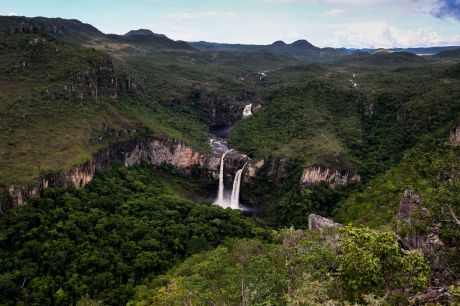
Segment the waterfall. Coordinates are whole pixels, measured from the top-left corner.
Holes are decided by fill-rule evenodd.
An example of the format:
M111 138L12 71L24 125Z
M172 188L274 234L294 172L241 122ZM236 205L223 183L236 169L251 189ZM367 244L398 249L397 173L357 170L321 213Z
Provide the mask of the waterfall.
M249 104L245 106L243 112L243 118L248 118L246 117L252 116L252 104Z
M222 156L221 159L219 177L219 183L218 196L216 201L215 204L222 205L220 206L225 205L224 200L224 161L226 154L230 151L226 151Z
M241 179L242 173L247 163L245 163L243 167L239 170L236 172L233 184L233 188L231 196L230 207L234 209L238 209L239 207L239 199L240 189Z

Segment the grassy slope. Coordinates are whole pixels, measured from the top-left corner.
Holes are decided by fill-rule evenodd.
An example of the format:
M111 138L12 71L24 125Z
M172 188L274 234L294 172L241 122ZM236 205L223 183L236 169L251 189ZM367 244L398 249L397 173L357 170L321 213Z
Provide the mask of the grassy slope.
M0 49L0 71L4 71L27 58L31 64L0 80L0 168L0 185L29 183L41 174L49 171L65 169L89 159L96 151L110 144L133 137L132 130L138 131L133 135L159 134L182 140L200 150L207 152L208 122L204 101L193 101L191 95L194 89L206 94L215 93L219 101L238 94L257 90L255 84L235 80L236 71L257 71L272 68L278 68L294 60L270 55L231 55L223 53L205 53L192 51L156 50L142 46L107 44L102 46L92 42L92 46L108 52L114 59L115 70L121 80L133 76L143 89L134 94L122 94L115 100L109 98L96 102L87 100L70 102L65 96L52 100L42 96L47 90L73 84L75 73L97 67L106 61L107 53L90 48L75 47L44 34L22 33L11 35L1 32L2 45ZM35 39L39 39L38 46L30 43ZM102 136L103 142L93 141Z
M123 95L117 100L108 98L98 102L90 101L72 101L62 98L57 99L41 98L47 89L73 84L72 76L75 72L93 68L106 59L105 54L87 49L76 49L45 35L19 33L11 36L2 34L2 41L6 41L9 47L0 49L0 60L2 71L22 60L22 54L19 49L24 53L34 54L31 65L0 81L0 165L2 169L0 176L0 184L23 183L29 182L42 173L53 170L64 169L89 159L93 153L111 143L132 137L130 130L137 129L138 133L146 129L152 132L188 141L205 151L206 127L183 114L173 112L153 101L145 94ZM38 47L30 46L28 42L38 37L47 40ZM101 136L105 136L103 142L97 143L93 140ZM107 135L107 129L115 129L114 135Z

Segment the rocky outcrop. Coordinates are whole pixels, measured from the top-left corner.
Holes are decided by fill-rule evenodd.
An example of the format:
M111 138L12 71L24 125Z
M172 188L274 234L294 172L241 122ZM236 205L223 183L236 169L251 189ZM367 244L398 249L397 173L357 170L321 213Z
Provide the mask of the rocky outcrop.
M52 34L61 34L64 30L63 26L55 24L49 23L45 23L31 22L21 21L19 17L18 19L17 17L18 21L15 26L11 26L7 29L10 34L21 33L19 32L35 33L43 31Z
M247 168L247 176L245 176L247 182L251 177L255 177L255 176L258 170L262 168L265 164L265 160L264 159L260 159L260 160L253 161L253 162L248 164L246 170Z
M169 104L174 107L180 106L187 109L199 106L207 111L208 125L211 126L227 126L232 125L243 117L244 110L247 105L252 104L252 113L255 113L259 109L261 105L268 102L260 98L253 92L244 92L234 95L222 95L215 91L211 91L207 88L203 88L199 85L193 85L193 86L187 96L169 101Z
M429 212L422 205L422 199L420 195L410 190L406 190L400 202L397 217L397 228L398 240L403 250L409 251L417 249L422 251L425 256L433 256L435 249L443 245L443 244L439 237L440 224L432 225L422 232L417 228L416 223L429 219ZM417 213L417 219L413 218L415 213Z
M45 187L71 187L80 188L92 181L96 173L109 170L115 161L122 162L126 167L145 163L154 166L165 164L175 167L181 173L208 182L215 182L218 178L218 171L220 163L220 156L203 154L177 140L159 137L154 137L146 140L133 140L118 144L98 153L90 160L70 170L50 173L31 184L23 186L15 185L9 186L5 192L7 196L0 200L0 213L16 205L23 205L27 203L27 198L31 196L38 196ZM226 168L229 173L234 173L249 159L245 156L236 152L226 157Z
M358 182L362 179L359 175L355 174L350 174L347 172L340 172L336 170L331 170L331 169L318 166L311 166L304 169L301 178L301 185L308 185L317 184L322 182L326 183L333 188L338 186L342 186L350 184L352 182Z
M109 97L113 99L117 98L120 84L115 74L111 58L107 56L105 59L91 67L71 73L70 82L66 85L47 89L42 95L42 99L53 100L60 98L66 99L71 101L86 100L99 101L105 97Z
M290 167L291 161L287 158L281 158L279 159L275 159L267 161L268 166L269 166L268 176L268 180L275 184L276 185L280 185L282 179L286 176L288 171L286 170Z
M343 224L337 223L330 219L314 214L310 214L308 217L308 225L310 230L316 232L324 238L327 244L333 249L337 249L340 245L340 237L338 229L343 227Z
M449 304L454 301L450 292L449 293L449 288L445 287L429 287L423 292L418 293L410 299L411 305L424 305L428 304L439 305L444 305Z
M334 229L338 228L343 227L343 225L339 223L337 223L330 219L314 214L310 214L308 217L308 223L309 229L319 233L319 234L323 234L326 231L330 229Z
M455 146L459 146L460 144L460 123L459 123L451 130L449 140L450 138L450 143Z
M365 104L364 102L364 114L365 116L370 118L374 116L375 112L375 110L374 103L370 102L366 102Z

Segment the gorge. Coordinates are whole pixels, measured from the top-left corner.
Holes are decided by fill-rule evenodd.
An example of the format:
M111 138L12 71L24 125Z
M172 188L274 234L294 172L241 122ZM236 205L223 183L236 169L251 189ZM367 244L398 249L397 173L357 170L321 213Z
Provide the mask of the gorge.
M73 19L0 16L0 305L162 305L400 305L447 304L460 302L460 59L455 47L428 48L433 55L418 56L416 49L390 50L318 48L305 40L261 46L176 41L147 29L133 30L124 35L105 34L90 25ZM186 14L165 17L165 22L192 22L195 17L222 19L216 14ZM156 6L169 5L164 1L144 1Z

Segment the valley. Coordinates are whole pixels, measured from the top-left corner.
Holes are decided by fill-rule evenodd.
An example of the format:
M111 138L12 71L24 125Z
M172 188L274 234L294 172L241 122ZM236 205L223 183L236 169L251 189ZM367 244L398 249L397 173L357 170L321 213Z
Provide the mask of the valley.
M460 55L454 47L375 50L319 48L302 39L291 44L278 41L270 45L247 45L176 41L146 29L133 30L124 35L106 34L88 24L60 18L0 16L0 275L0 305L398 305L459 302L460 272L459 250L460 184Z

